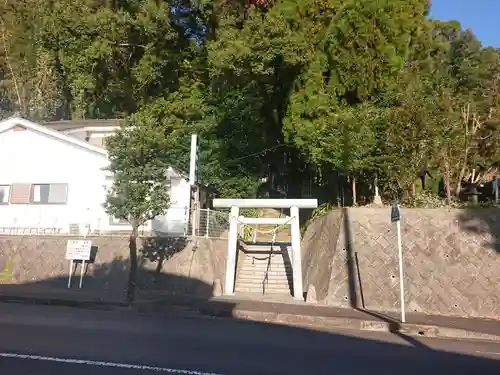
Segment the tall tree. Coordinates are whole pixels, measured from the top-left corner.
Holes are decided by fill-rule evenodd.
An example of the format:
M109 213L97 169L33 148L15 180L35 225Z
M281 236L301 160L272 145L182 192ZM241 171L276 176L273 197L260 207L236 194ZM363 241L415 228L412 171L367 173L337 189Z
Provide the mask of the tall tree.
M35 120L42 120L54 117L61 103L61 94L58 84L58 79L55 68L55 61L51 52L41 44L40 30L43 26L42 17L45 2L37 0L30 0L14 1L8 0L0 4L0 99L3 103L2 107L9 114L16 113Z
M139 227L158 216L165 213L170 203L168 166L165 155L166 151L173 146L164 130L149 113L140 112L132 116L126 126L117 133L107 139L107 145L110 161L109 170L114 178L112 186L108 193L105 208L108 214L128 221L132 228L129 238L129 273L127 293L127 301L133 301L135 297L136 279L138 265L137 252L137 238L139 234Z

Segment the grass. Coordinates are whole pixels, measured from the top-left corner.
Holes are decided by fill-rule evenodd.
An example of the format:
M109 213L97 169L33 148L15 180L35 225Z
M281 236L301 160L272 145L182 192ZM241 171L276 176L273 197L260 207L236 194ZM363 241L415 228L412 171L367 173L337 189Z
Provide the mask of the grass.
M14 260L12 256L9 256L6 263L4 270L0 273L0 284L10 283L12 281L14 268Z

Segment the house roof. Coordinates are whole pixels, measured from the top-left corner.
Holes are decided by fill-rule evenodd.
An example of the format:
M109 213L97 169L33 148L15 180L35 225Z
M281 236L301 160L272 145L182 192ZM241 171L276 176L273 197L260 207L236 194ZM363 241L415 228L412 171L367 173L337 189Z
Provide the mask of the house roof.
M101 148L67 135L61 132L36 123L22 118L16 117L12 117L0 122L0 133L4 131L8 130L16 126L21 126L34 131L54 138L68 143L73 145L102 155L106 157L108 156L107 151Z
M76 129L76 128L93 126L97 127L106 126L119 126L119 120L92 120L70 121L63 121L44 123L40 124L18 117L12 117L0 122L0 133L16 126L21 126L26 128L49 136L102 155L108 158L108 154L106 150L100 147L92 145L73 136L65 134L64 130ZM188 178L188 173L178 168L169 167L169 172L172 177L177 177Z
M102 120L98 119L91 119L89 120L64 120L58 121L44 122L41 124L53 130L62 131L66 131L78 129L88 129L106 127L119 127L122 120L118 119L106 119Z

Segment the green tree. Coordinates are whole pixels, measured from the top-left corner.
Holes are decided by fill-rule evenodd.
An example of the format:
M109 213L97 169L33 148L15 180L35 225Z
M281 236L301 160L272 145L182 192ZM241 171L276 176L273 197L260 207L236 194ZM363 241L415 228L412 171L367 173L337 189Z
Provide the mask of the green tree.
M82 1L58 0L45 7L43 15L43 24L39 32L42 44L56 56L66 100L70 102L70 113L65 115L70 118L101 118L124 117L135 112L141 107L178 90L183 73L191 68L189 61L196 47L174 16L170 2L150 0L138 1L133 0L119 1Z
M56 113L61 105L61 94L55 69L56 62L52 53L42 43L40 30L43 24L42 11L47 4L41 0L25 0L17 1L7 0L0 4L0 101L3 110L10 114L17 113L25 117L35 120L44 120L51 119Z
M137 257L137 239L140 226L160 215L164 214L168 208L170 203L168 165L166 161L165 153L172 145L163 127L158 125L155 118L146 113L141 112L132 116L123 128L107 140L107 146L110 160L109 171L113 174L114 180L104 205L108 214L128 221L132 227L129 239L130 265L127 293L127 299L130 301L134 300L138 262Z

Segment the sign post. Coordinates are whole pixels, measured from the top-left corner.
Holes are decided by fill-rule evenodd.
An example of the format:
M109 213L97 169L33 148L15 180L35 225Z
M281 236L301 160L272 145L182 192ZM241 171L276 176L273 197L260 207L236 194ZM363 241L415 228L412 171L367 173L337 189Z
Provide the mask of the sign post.
M88 240L67 240L66 260L70 260L70 267L68 281L68 289L71 288L71 282L73 273L76 268L76 264L74 268L74 260L81 261L81 268L79 288L81 289L83 285L83 278L85 266L85 262L90 260L91 256L91 252L92 242Z
M71 282L73 271L74 262L72 258L70 261L70 267L68 281L68 290L71 286Z
M401 229L401 217L399 204L393 203L391 210L391 222L396 223L397 231L398 250L399 256L399 266L400 288L401 314L401 318L402 324L406 322L405 310L404 289L404 281L403 258L402 248Z

